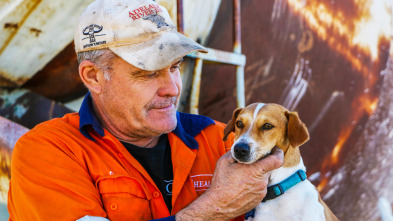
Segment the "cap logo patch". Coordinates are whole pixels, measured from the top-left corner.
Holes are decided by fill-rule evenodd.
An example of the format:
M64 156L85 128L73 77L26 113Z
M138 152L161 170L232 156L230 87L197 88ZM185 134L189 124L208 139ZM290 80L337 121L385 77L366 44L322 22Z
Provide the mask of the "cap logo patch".
M106 41L104 41L96 42L96 36L103 36L107 34L101 34L97 35L96 33L98 33L102 31L103 30L103 26L101 26L94 24L92 24L84 28L82 32L84 35L88 35L88 37L83 38L82 41L88 38L89 38L90 42L90 44L87 44L82 47L85 48L99 45L104 44L106 44Z
M143 18L149 15L155 15L159 12L162 12L162 9L158 6L160 5L153 4L148 5L150 6L143 6L139 8L129 12L129 17L133 19L133 20L137 20L138 19Z

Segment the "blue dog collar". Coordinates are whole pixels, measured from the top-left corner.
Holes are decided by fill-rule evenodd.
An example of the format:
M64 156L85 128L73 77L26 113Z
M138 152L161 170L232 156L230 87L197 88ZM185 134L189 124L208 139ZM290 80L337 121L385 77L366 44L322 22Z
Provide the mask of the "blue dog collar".
M283 181L275 185L271 186L267 188L267 193L265 197L265 198L261 201L264 202L268 200L274 199L283 194L289 189L296 185L297 184L305 180L306 180L307 176L304 170L299 170L293 174L289 177Z
M303 170L298 170L293 174L289 177L283 181L275 185L271 186L267 188L267 193L265 197L262 201L262 202L266 202L267 200L271 200L276 198L285 193L285 191L286 191L302 181L306 180L307 176L305 171ZM246 220L250 217L254 218L255 212L255 207L254 209L245 214L245 220Z

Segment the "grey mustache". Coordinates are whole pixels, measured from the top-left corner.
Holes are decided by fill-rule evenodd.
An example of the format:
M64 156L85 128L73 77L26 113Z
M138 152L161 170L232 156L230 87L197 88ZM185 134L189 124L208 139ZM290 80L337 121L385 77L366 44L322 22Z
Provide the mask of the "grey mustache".
M176 97L169 97L164 100L162 100L158 102L154 102L151 104L149 104L148 109L154 109L167 107L175 103L176 101Z

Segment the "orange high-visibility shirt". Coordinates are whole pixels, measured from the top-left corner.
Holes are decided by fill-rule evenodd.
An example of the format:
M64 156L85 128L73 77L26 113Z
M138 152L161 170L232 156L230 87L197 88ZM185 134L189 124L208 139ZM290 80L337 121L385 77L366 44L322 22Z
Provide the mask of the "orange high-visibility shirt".
M233 134L227 142L222 142L224 125L201 116L177 113L178 123L177 128L172 132L168 136L171 149L174 179L172 189L172 212L169 211L159 190L149 175L139 163L130 154L117 138L94 123L85 128L88 134L82 135L80 125L81 119L84 115L81 110L80 114L74 113L39 124L19 139L13 150L11 165L11 179L8 200L8 208L10 215L10 220L76 220L87 215L105 217L113 221L118 220L145 220L162 218L175 214L193 201L208 188L216 165L216 161L229 150L233 142ZM82 106L87 105L88 95Z

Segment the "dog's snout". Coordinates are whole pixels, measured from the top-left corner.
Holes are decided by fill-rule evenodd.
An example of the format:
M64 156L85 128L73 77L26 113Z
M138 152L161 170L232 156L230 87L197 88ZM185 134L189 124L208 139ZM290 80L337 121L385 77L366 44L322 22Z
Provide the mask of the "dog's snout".
M244 142L240 143L239 143L234 146L234 152L235 158L239 160L240 161L247 161L249 157L250 153L250 146L246 143L242 143Z

